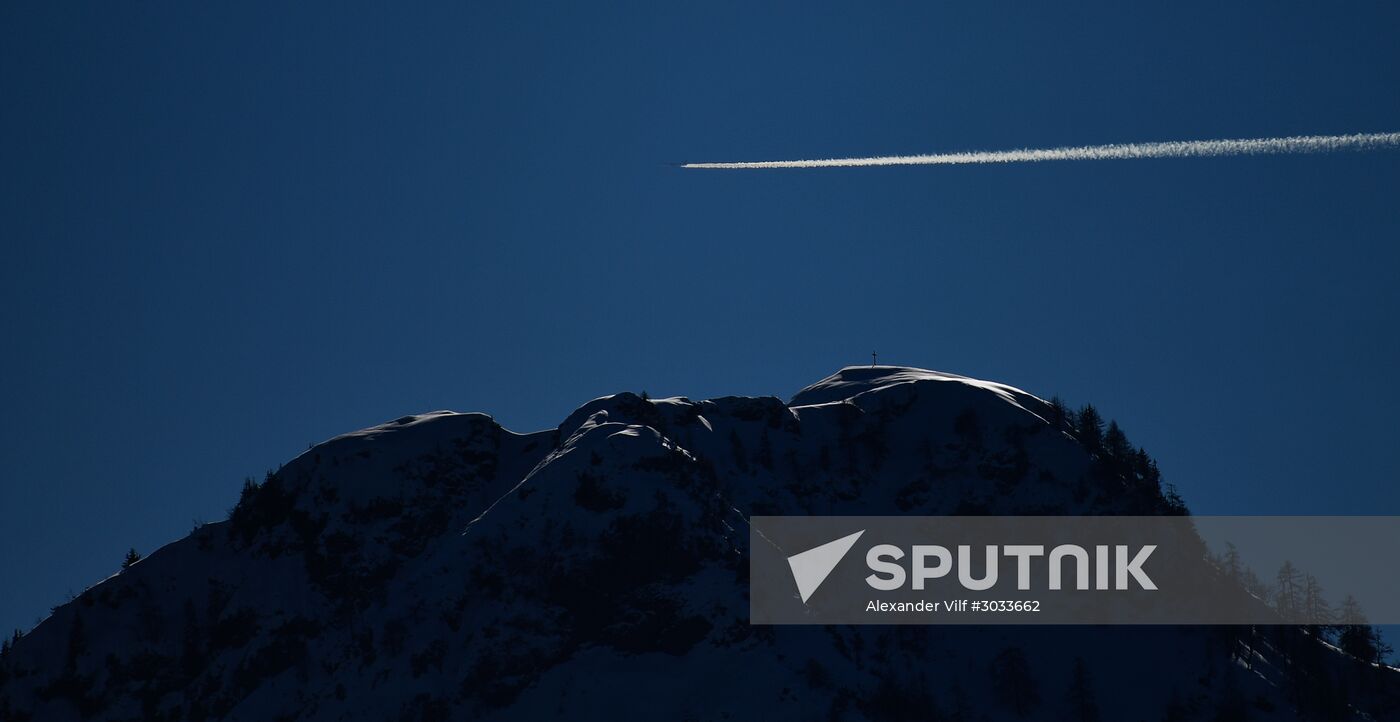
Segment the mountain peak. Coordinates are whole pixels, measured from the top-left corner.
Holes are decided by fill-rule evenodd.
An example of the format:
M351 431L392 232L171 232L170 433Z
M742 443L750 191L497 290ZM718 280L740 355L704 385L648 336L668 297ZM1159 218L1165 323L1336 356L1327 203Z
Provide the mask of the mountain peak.
M872 366L847 366L796 393L787 404L791 407L810 406L847 400L866 393L909 384L928 386L935 384L952 384L956 387L969 387L989 392L1033 414L1040 415L1045 403L1040 399L1015 387L951 373L912 367L876 365Z
M890 700L933 700L943 689L923 674L888 679L872 670L926 669L950 662L972 674L998 665L1007 637L970 628L797 627L777 634L749 624L747 521L754 515L804 516L1154 514L1171 511L1157 480L1122 471L1091 454L1044 402L1014 387L943 372L895 366L847 367L799 392L788 406L775 397L647 398L626 391L585 403L556 429L515 435L484 414L423 413L341 436L312 448L258 484L247 483L228 520L207 525L82 593L0 653L0 719L363 720L516 719L615 719L621 695L645 718L884 719ZM1102 698L1106 718L1120 719L1145 702L1163 708L1183 689L1200 690L1190 703L1205 711L1232 680L1241 695L1287 709L1282 685L1258 676L1222 677L1233 657L1204 631L1046 629L1017 641L1047 686L1071 683L1059 672L1081 657L1106 689L1133 689L1133 694ZM841 542L791 556L799 598L807 598L851 546ZM967 684L968 704L994 708L996 688ZM1123 649L1147 649L1155 669L1123 663ZM1261 669L1284 668L1260 649Z

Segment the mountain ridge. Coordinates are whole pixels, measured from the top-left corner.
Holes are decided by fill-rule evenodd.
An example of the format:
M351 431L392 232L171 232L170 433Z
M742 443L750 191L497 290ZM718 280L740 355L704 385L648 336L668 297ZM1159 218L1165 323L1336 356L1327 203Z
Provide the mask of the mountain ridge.
M615 718L619 694L644 717L886 719L916 708L950 714L959 698L997 717L1001 695L984 677L1019 655L1045 686L1074 658L1129 698L1102 689L1101 707L1126 713L1133 698L1205 712L1254 696L1282 713L1291 703L1277 691L1286 677L1239 672L1231 642L1208 630L990 630L754 627L746 621L747 517L756 514L1174 514L1155 477L1105 450L1092 452L1051 403L1007 385L905 367L847 367L782 401L775 397L649 398L628 392L589 400L552 429L521 434L507 430L487 414L439 412L409 416L317 443L259 483L248 483L228 520L206 525L79 595L17 641L0 665L0 719L301 720ZM1133 680L1111 664L1128 644L1174 661L1157 678ZM956 667L951 683L916 671L930 664ZM1048 701L1018 716L1058 718Z

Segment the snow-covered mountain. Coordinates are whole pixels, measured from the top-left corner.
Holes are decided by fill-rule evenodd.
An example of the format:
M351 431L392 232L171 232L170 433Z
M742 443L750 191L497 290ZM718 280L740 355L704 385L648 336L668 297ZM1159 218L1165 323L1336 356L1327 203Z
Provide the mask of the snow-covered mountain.
M647 399L627 392L589 401L552 430L517 435L485 415L438 412L405 418L318 444L245 492L227 521L209 524L89 589L21 638L0 662L0 720L516 720L549 718L706 720L1295 719L1364 719L1397 714L1398 674L1351 660L1295 630L1257 631L1186 628L755 627L747 623L747 518L754 514L1161 514L1181 511L1137 465L1106 463L1054 406L1016 388L949 374L898 367L845 368L791 398Z

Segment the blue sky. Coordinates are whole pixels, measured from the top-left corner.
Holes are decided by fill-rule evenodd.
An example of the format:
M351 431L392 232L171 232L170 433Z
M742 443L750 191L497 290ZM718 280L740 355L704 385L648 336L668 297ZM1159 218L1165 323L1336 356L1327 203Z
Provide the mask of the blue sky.
M776 394L783 397L842 366L869 359L960 372L1097 405L1152 452L1198 513L1400 513L1395 466L1400 252L1400 153L768 172L684 172L668 162L871 155L1147 141L1400 130L1400 6L1219 3L936 6L930 3L553 6L510 3L398 8L361 4L95 4L85 7L23 2L0 5L0 546L0 628L30 626L47 608L115 570L129 545L146 552L226 513L241 483L333 434L436 408L488 411L516 431L550 427L588 398L627 389L666 395Z

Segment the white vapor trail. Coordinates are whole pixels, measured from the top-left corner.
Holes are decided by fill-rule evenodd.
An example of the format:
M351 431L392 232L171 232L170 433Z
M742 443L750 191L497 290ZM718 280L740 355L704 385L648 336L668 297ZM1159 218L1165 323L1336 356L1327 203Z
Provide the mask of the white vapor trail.
M1346 150L1362 150L1400 147L1400 133L1367 133L1346 135L1180 141L1113 144L1108 145L993 151L976 151L919 155L803 160L687 163L680 167L702 169L760 169L848 167L914 165L953 165L1034 162L1064 160L1094 160L1202 157L1241 155L1318 153Z

